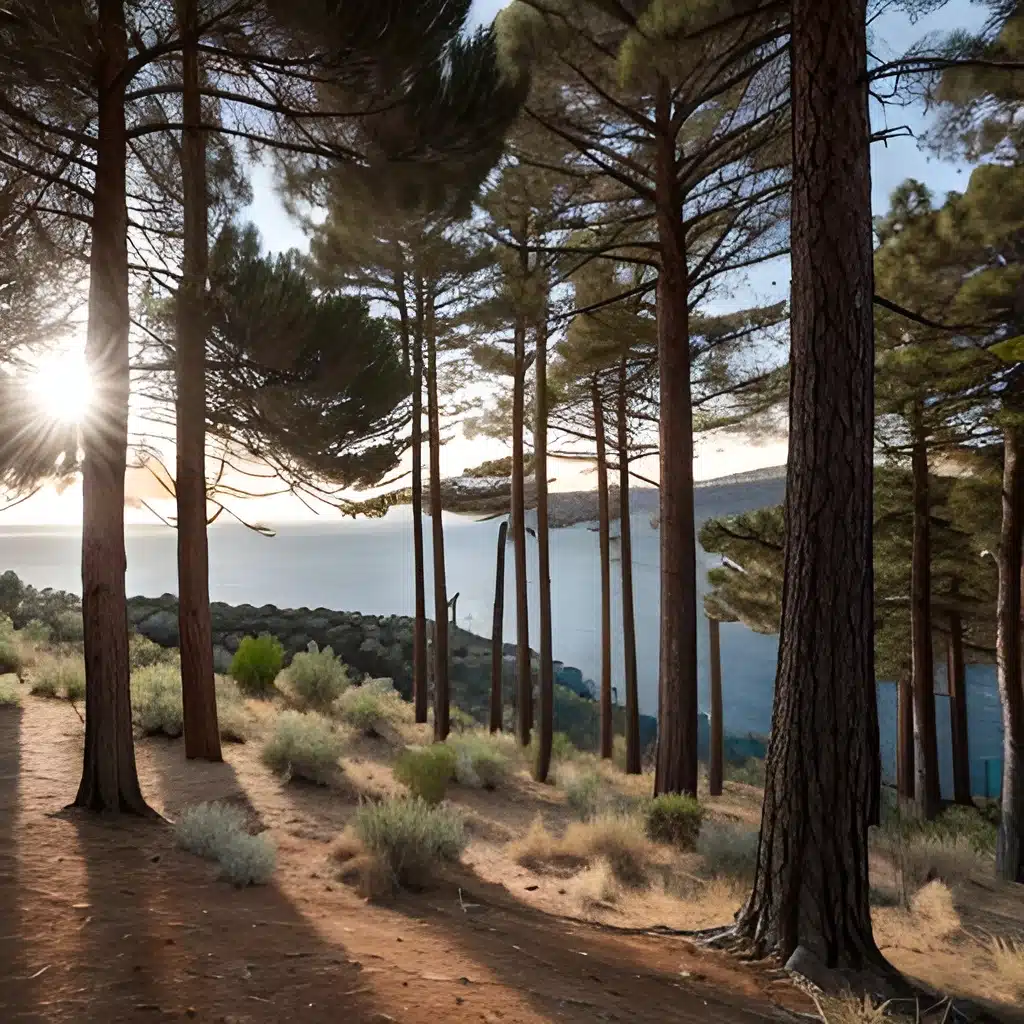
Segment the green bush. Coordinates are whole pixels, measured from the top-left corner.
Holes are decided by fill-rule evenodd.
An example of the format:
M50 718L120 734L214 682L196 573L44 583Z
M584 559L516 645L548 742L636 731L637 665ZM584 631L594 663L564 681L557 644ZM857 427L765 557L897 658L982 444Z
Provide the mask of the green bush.
M147 736L164 735L171 738L181 737L183 730L183 714L180 669L175 665L157 663L133 672L131 678L131 698L133 723Z
M54 698L60 697L75 701L85 699L85 662L79 657L51 657L40 657L32 669L30 677L30 691L33 695Z
M245 813L239 808L228 804L204 803L185 809L175 827L175 837L179 847L198 856L218 862L221 868L220 877L238 886L265 884L271 876L276 862L276 852L274 846L266 837L249 835L245 830Z
M460 784L490 790L498 789L507 779L509 774L509 761L488 736L470 733L466 733L462 735L450 737L448 743L456 753L455 777Z
M471 731L477 728L479 724L473 716L460 708L453 705L449 711L449 723L450 731L454 733L462 733Z
M241 692L234 681L218 676L215 680L219 734L221 739L226 742L245 743L249 733L249 718Z
M312 709L326 711L349 686L349 679L345 665L335 656L330 646L320 651L315 643L310 643L308 651L296 654L285 675L292 688L304 705Z
M994 855L998 829L998 825L989 814L979 808L954 805L949 807L933 820L925 821L913 816L903 816L896 802L891 800L883 809L883 832L887 833L891 841L900 841L905 844L918 840L939 845L955 845L962 842L976 853L986 856Z
M467 838L461 817L448 808L434 807L419 798L386 800L378 803L362 805L354 817L354 829L366 849L380 859L388 871L394 886L405 888L420 888L427 884L440 865L457 861L466 847Z
M706 873L716 877L729 878L744 882L752 882L755 873L759 833L756 829L713 820L703 824L696 842L696 850L702 856Z
M56 642L79 643L84 639L84 625L81 611L68 610L57 613L52 623L52 637Z
M647 803L645 814L645 824L648 837L655 841L670 844L685 850L691 850L695 848L700 833L704 815L704 810L698 801L693 797L681 794L664 794L653 798Z
M16 684L8 680L0 679L0 708L7 707L19 707L22 702L20 690Z
M573 770L560 777L566 796L567 805L575 816L583 820L588 820L594 817L602 810L605 782L597 772L580 772Z
M63 696L69 701L73 703L78 703L84 701L86 696L86 683L84 669L84 665L81 665L82 672L69 672L65 679L64 685Z
M343 748L342 742L329 720L320 715L310 712L285 711L278 717L273 733L264 746L262 755L265 763L288 780L297 778L323 785L329 784L338 774L340 769L337 763Z
M729 781L750 785L763 789L765 785L765 763L764 759L750 757L741 763L726 762L724 776Z
M284 656L284 648L278 640L267 633L257 637L245 637L241 642L232 660L230 673L245 694L258 697L268 696L273 690L275 681L282 668Z
M129 660L132 670L139 669L162 663L172 663L178 660L179 656L177 650L165 648L141 634L133 633L129 637Z
M19 646L12 636L0 636L0 675L15 674L20 677L25 667L25 659Z
M414 798L419 798L430 804L438 804L444 799L449 782L456 776L457 756L454 748L442 743L436 743L425 747L411 747L402 752L395 765L394 772L395 778L407 787Z
M380 737L386 728L408 717L409 707L388 679L365 681L362 685L350 687L340 697L338 703L338 713L342 720L368 737Z
M44 622L38 619L31 619L24 627L21 632L29 643L39 646L47 644L51 640L52 634L52 628Z

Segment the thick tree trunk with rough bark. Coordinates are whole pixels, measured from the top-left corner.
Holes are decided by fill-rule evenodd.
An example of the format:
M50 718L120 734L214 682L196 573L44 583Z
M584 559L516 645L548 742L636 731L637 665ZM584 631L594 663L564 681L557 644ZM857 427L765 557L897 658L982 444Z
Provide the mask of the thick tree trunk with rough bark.
M127 236L125 85L123 73L128 58L123 0L99 0L97 14L98 54L94 70L99 102L86 358L95 398L82 426L83 463L83 531L82 564L84 644L86 676L86 714L83 771L74 806L95 811L152 815L140 791L134 753L129 686L128 630L125 584L124 509L129 389L129 306Z
M539 714L537 755L534 771L535 780L546 782L550 769L553 735L553 673L547 471L546 453L547 439L547 315L541 318L536 331L534 472L537 495L537 534L539 569Z
M625 729L626 751L626 773L639 775L642 771L642 753L640 745L637 668L631 534L629 465L628 392L627 364L624 356L620 362L617 415L620 509L620 543L626 721Z
M697 676L696 546L693 500L693 440L688 311L689 290L685 232L682 221L682 197L678 181L678 164L669 85L662 77L657 86L655 119L658 131L656 150L656 210L660 256L657 296L658 357L660 381L660 637L658 740L655 793L687 793L696 796L698 775L697 744Z
M947 683L950 715L954 802L972 808L968 727L962 619L959 612L953 611L949 618L950 635L947 646ZM955 601L959 593L955 579L949 596Z
M1004 730L1001 817L996 850L996 874L1006 881L1024 883L1024 683L1022 679L1021 619L1022 609L1022 532L1024 528L1024 470L1022 446L1023 427L1007 426L1004 430L1004 457L1000 548L998 556L999 578L997 601L997 672Z
M413 518L415 607L413 645L414 720L419 724L427 723L428 714L428 688L424 537L423 532L422 438L423 351L424 303L422 279L417 272L415 279L416 320L412 340L413 384L412 419L412 514Z
M892 974L873 939L869 901L868 828L878 814L880 771L873 643L872 498L873 459L873 275L865 0L793 0L791 45L793 146L790 444L786 492L784 580L778 666L761 829L753 889L736 926L755 951L776 953L794 968L827 987L845 982L849 973Z
M489 729L492 734L503 729L503 630L505 575L508 523L507 519L501 522L498 533L491 642L492 654Z
M724 764L724 738L720 638L720 620L709 617L710 702L711 706L709 768L709 795L720 796L723 790Z
M212 629L210 608L205 457L206 429L205 359L206 355L206 283L208 267L208 210L205 133L202 129L197 0L178 0L178 18L183 44L183 130L180 154L184 211L183 274L178 293L176 371L176 482L178 574L179 580L179 632L185 757L216 761L222 760L215 689Z
M511 513L514 553L516 596L517 653L516 660L516 730L518 742L524 747L530 744L532 724L532 673L529 637L526 541L524 498L525 480L524 466L525 372L525 324L518 318L514 328L514 383L513 387Z
M599 534L601 585L601 654L600 703L600 757L611 760L613 753L614 727L612 697L611 622L610 516L607 457L603 403L599 382L595 376L592 386L593 411L595 426L599 515Z
M428 362L427 373L430 488L434 588L434 741L444 741L449 734L450 701L449 676L449 627L441 492L439 400L437 382L436 334L434 321L433 296L427 295L425 317L425 336Z
M915 753L913 691L910 669L905 669L900 675L897 686L897 793L901 801L909 803L914 800L915 786Z
M911 466L912 470L913 510L911 575L911 645L916 769L915 796L917 814L924 820L934 819L942 808L938 765L931 606L931 553L928 463L922 406L915 402L909 417L912 436Z

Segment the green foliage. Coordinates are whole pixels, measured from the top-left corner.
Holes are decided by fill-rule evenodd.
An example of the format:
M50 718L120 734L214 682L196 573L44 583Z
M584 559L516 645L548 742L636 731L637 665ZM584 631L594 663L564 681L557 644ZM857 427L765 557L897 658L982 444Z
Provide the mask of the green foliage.
M308 651L296 654L285 673L286 678L295 693L306 707L325 712L347 688L349 683L346 667L334 654L332 648L328 647L321 651L315 643L311 643Z
M175 665L156 663L133 672L131 678L132 721L143 734L148 736L163 735L173 739L181 736L183 731L183 714L180 669Z
M0 636L0 675L11 674L21 675L25 666L25 660L17 641L11 636Z
M263 761L287 780L300 779L326 786L335 779L340 771L338 761L343 749L343 743L329 719L311 712L284 711L278 718L272 734L265 744L262 753Z
M218 862L220 869L219 877L239 887L267 883L272 875L276 861L276 850L268 837L248 834L245 829L246 817L241 809L230 804L202 803L185 809L175 827L175 839L179 847L200 857Z
M219 736L225 742L245 743L249 735L249 717L246 710L243 697L237 685L233 680L217 677L215 681Z
M85 666L81 657L69 656L45 656L37 659L30 672L30 691L33 695L54 698L59 697L71 700L82 700L85 694Z
M507 780L510 769L509 762L496 743L490 736L468 733L463 735L449 737L448 744L456 752L455 778L462 785L490 790L498 789Z
M651 799L646 808L645 821L647 835L654 841L670 844L684 850L691 850L695 848L704 817L704 809L695 798L681 794L664 794Z
M449 724L451 732L456 733L470 732L478 728L479 724L473 716L457 706L451 706L449 713Z
M459 755L454 747L441 743L437 743L429 746L408 748L401 753L394 767L395 778L409 789L411 795L430 804L438 804L445 798L448 785L455 777Z
M362 805L355 814L354 829L367 850L379 858L386 866L395 887L415 889L427 885L440 865L457 862L468 843L461 816L449 808L433 806L424 800L413 799L392 799Z
M52 640L70 643L80 643L84 637L84 625L81 611L67 610L57 614L52 623Z
M603 802L602 798L605 782L597 772L589 772L581 773L573 772L567 778L564 785L568 805L573 814L583 820L591 819L600 812Z
M23 599L25 592L25 586L14 571L9 570L0 575L0 613L11 617L17 611Z
M280 641L268 634L264 634L258 637L244 637L233 658L230 673L245 694L256 697L267 697L274 691L274 683L282 668L284 657L284 649Z
M386 728L408 717L409 709L393 686L391 680L367 680L361 686L348 688L338 700L337 709L341 719L368 737L381 737Z
M991 814L978 808L955 805L947 808L935 819L927 822L915 816L902 814L898 805L890 800L884 808L882 829L893 841L899 840L905 843L921 840L939 845L963 843L977 853L986 856L994 855L999 822L992 820Z
M750 757L741 763L730 762L725 765L725 778L730 781L758 787L763 789L765 784L765 763L763 759Z
M759 834L757 830L731 823L712 820L704 823L696 842L696 850L703 857L705 871L712 876L734 879L743 882L752 882L755 873Z
M143 635L136 633L131 633L129 637L129 659L132 670L144 668L157 664L174 662L178 657L178 652L173 649L164 648Z
M21 632L27 641L33 645L40 646L47 644L51 640L52 634L52 628L45 623L37 619L32 619L26 623Z
M19 707L22 702L20 689L15 682L5 679L0 679L0 708L9 707Z

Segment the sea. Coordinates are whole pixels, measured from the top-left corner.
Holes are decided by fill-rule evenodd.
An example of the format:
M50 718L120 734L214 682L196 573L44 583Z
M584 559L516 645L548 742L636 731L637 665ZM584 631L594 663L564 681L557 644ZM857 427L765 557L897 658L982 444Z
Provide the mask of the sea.
M414 607L411 509L400 507L379 520L330 519L275 525L276 536L265 537L235 523L210 527L210 588L213 601L285 607L322 607L378 615L412 615ZM554 657L595 680L600 668L600 575L598 537L594 523L551 531L551 572ZM740 624L725 623L721 631L724 727L728 733L764 735L770 730L777 638L755 634ZM450 598L457 594L456 624L481 636L490 637L499 521L444 515L447 586ZM633 494L632 535L637 650L641 712L654 715L657 707L659 589L656 491L639 489ZM0 526L0 571L9 569L37 588L49 587L80 593L80 530L71 526ZM994 667L969 666L967 680L972 785L977 795L997 796L1002 727ZM128 594L152 596L176 592L176 540L172 528L134 524L126 532ZM778 474L758 479L698 486L695 500L697 521L781 502L785 480ZM895 768L895 685L879 680L879 709L884 775L890 780ZM613 684L622 699L620 562L616 525L612 543ZM948 699L936 697L943 793L952 795ZM505 642L515 640L513 550L507 545ZM534 538L528 538L531 635L537 636L537 550ZM699 691L702 710L708 707L708 635L703 622L699 634ZM698 550L698 582L701 596L706 589L706 573L719 560ZM426 528L428 608L431 600L430 527ZM945 693L944 667L937 670L936 691Z

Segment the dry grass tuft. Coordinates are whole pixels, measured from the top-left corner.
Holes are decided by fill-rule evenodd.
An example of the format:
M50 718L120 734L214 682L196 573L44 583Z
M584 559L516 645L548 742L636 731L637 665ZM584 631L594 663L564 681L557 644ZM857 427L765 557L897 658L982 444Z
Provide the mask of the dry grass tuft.
M819 1015L824 1024L910 1024L910 1018L890 1013L890 1003L877 1004L869 997L849 995L843 997L813 997Z
M596 910L609 909L619 901L622 894L622 890L611 864L607 860L602 858L590 866L577 877L575 885L577 897L582 911L586 913Z
M1015 999L1024 1001L1024 942L1011 939L992 937L989 942L988 948L1001 981Z
M567 870L573 873L585 866L586 860L577 854L571 854L563 848L563 841L548 831L542 817L538 815L525 835L509 845L508 853L513 860L520 865L534 871Z
M911 899L911 912L915 925L934 939L945 939L961 929L961 921L955 906L952 893L948 885L935 879L916 892Z

